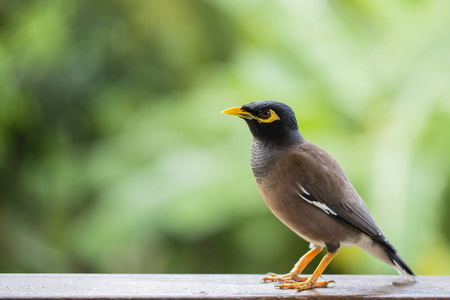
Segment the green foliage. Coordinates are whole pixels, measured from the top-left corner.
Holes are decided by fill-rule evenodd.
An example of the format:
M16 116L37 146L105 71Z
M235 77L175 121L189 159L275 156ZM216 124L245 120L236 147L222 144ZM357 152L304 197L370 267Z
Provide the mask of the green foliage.
M287 272L308 246L274 218L260 198L249 167L250 135L243 121L219 114L222 109L264 99L284 101L296 110L302 134L334 155L367 203L382 230L417 274L448 274L450 237L450 121L449 80L450 60L449 1L320 1L154 0L108 1L69 0L15 1L4 0L0 2L0 234L0 272L110 272L243 273ZM356 273L390 273L392 269L356 248L343 249L327 272Z

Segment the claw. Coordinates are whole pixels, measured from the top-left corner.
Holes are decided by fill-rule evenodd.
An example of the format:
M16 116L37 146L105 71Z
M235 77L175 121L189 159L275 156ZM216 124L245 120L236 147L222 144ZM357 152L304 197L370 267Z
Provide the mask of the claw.
M268 273L267 276L263 277L262 280L264 282L277 282L282 283L287 281L300 282L306 281L308 278L309 277L302 276L296 275L298 274L293 274L289 273L284 275L278 275L274 273Z
M265 276L262 278L262 282L274 282L275 279L278 275L274 273L267 273L267 276Z
M282 289L296 289L297 292L313 288L322 288L329 287L329 284L334 283L336 283L332 280L324 281L318 281L314 283L312 280L308 280L304 282L298 282L290 280L285 282L281 284L276 285L277 288Z
M262 280L264 282L278 282L278 280L280 280L284 279L285 275L286 276L290 274L282 275L278 275L275 273L268 273L267 276L263 277Z

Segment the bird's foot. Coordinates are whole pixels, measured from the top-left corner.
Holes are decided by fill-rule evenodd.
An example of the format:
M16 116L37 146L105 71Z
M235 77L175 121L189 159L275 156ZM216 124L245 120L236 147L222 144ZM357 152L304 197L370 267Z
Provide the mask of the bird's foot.
M296 289L297 292L313 288L320 288L329 287L327 286L331 283L335 283L336 282L332 280L324 281L315 281L310 278L307 279L307 280L303 282L299 282L291 280L286 281L276 286L277 287L281 289Z
M274 273L268 273L267 276L263 277L262 280L264 282L278 282L283 283L288 281L297 282L303 282L308 280L308 276L299 276L298 274L294 274L290 273L283 275L278 275Z

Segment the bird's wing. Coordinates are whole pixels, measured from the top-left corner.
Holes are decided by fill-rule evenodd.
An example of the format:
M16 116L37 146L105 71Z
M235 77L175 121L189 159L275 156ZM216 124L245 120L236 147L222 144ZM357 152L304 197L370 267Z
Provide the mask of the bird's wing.
M396 250L394 248L384 236L376 224L369 210L348 179L340 166L335 159L321 148L309 142L304 142L301 147L297 148L292 152L290 161L296 169L298 186L298 194L302 200L314 205L332 217L355 228L371 237L392 250Z

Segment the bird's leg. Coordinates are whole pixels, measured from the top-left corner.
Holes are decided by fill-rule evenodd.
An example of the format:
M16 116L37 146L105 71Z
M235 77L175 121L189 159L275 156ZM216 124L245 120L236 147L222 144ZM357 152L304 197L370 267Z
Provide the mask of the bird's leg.
M283 275L278 275L274 273L269 273L268 276L263 277L262 280L265 282L275 282L296 281L300 282L305 281L309 278L305 276L299 276L307 265L309 264L314 257L322 251L322 247L314 247L304 255L300 259L295 265L293 269L287 274Z
M277 285L280 289L295 289L298 291L319 287L327 287L329 283L335 283L332 280L328 281L318 281L319 278L332 259L337 255L338 251L331 253L327 253L321 261L319 265L314 272L306 281L302 282L291 281L287 281L281 284Z

